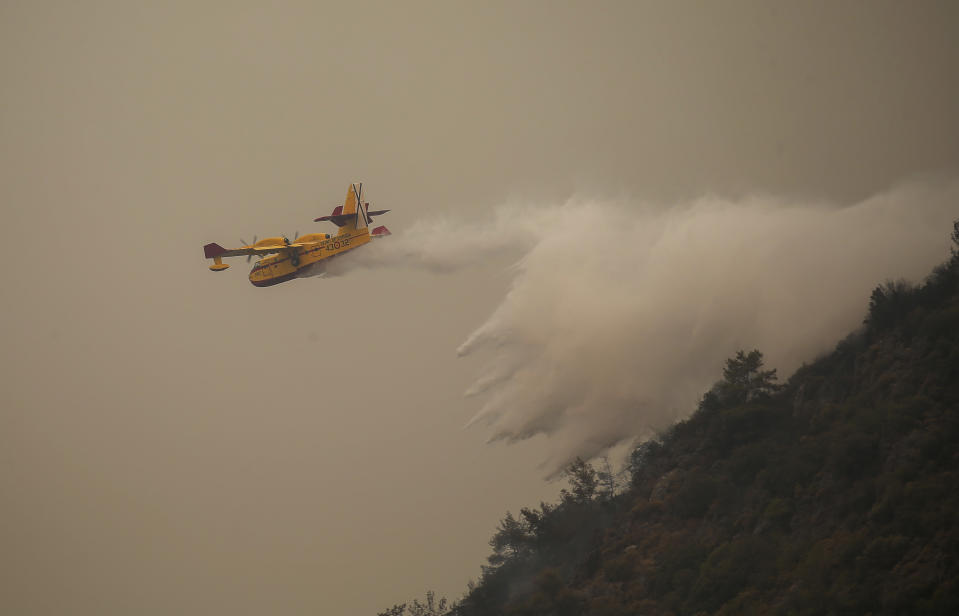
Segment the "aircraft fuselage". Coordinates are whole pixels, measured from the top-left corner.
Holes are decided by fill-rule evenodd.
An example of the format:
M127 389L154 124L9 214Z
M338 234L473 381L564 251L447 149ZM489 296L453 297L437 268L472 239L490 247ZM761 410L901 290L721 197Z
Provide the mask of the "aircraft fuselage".
M270 286L296 278L320 273L326 264L327 260L369 243L372 239L368 227L357 229L351 226L340 229L337 235L313 234L297 238L297 243L306 243L263 258L255 264L249 275L249 280L254 286L261 287Z

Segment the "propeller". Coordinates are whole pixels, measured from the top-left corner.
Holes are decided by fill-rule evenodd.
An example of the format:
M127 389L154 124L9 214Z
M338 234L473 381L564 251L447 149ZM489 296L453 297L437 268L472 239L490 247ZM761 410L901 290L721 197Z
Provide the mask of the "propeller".
M249 246L255 245L257 241L257 237L258 236L254 235L253 243L251 244L247 244L247 243L244 239L240 238L240 241L244 247ZM249 263L253 255L247 255L247 263Z
M289 253L290 257L290 262L293 267L298 267L300 263L298 249L292 246ZM291 246L291 241L285 236L282 238L287 246ZM299 236L298 231L295 231L293 243Z

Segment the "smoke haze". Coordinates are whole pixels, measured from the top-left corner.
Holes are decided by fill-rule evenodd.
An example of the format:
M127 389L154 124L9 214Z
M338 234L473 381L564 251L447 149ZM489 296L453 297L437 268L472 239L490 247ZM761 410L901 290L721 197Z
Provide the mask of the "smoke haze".
M959 179L959 3L949 0L645 2L157 2L12 2L0 3L0 195L5 247L0 367L0 614L373 614L425 590L458 597L489 552L488 539L505 511L557 498L559 487L541 478L575 453L586 455L689 413L735 348L757 346L782 376L860 323L872 286L897 275L917 279L946 254L954 186L929 183L885 191L928 173ZM350 256L374 266L342 276L253 288L243 258L215 275L201 257L203 244L334 229L308 222L340 205L349 181L361 181L394 236Z
M491 440L520 441L539 434L550 436L550 455L543 467L551 475L576 456L594 458L619 442L643 436L689 414L699 398L720 375L723 361L737 350L759 348L783 379L862 322L871 288L886 279L918 280L948 255L948 231L959 197L959 182L906 185L844 208L758 196L737 201L707 197L665 209L648 204L577 199L555 206L506 205L487 222L422 221L391 241L379 243L361 258L365 266L403 265L448 273L505 254L517 255L511 288L490 316L459 346L458 355L480 354L489 364L466 393L483 401L471 422L489 425Z

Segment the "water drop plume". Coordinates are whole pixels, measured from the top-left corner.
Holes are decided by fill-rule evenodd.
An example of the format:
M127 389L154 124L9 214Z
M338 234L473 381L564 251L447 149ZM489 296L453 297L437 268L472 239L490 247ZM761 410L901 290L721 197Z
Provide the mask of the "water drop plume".
M784 375L828 349L862 322L872 287L888 279L919 280L949 255L951 221L959 215L959 181L906 184L847 207L758 196L739 200L707 197L665 208L626 200L603 202L580 197L555 206L508 205L496 209L490 220L462 225L450 220L420 222L392 243L384 242L364 258L367 266L401 265L439 271L455 271L504 248L518 251L512 285L495 310L461 344L458 355L482 355L489 365L466 393L477 398L478 410L469 423L486 425L494 441L516 442L541 434L549 437L550 453L543 469L552 475L575 457L591 458L624 441L647 435L692 412L702 394L721 376L722 363L738 349L761 349L768 365Z

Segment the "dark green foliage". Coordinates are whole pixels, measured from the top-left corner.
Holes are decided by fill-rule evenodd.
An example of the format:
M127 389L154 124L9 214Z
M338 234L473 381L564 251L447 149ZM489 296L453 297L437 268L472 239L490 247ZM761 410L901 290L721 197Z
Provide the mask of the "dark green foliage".
M488 558L491 565L498 565L513 557L525 551L530 541L529 524L516 520L511 513L507 512L506 516L500 523L496 532L489 542L494 553Z
M777 379L775 369L766 371L762 370L763 364L762 354L754 349L747 354L741 350L737 352L736 356L727 360L723 372L723 378L718 387L719 396L721 401L727 404L744 404L758 397L767 397L780 388L773 382Z
M599 484L599 477L593 466L577 457L575 461L563 471L563 476L569 481L570 490L561 490L562 501L582 504L591 501L595 495Z
M697 578L690 590L690 597L686 602L684 611L695 613L702 611L713 612L732 599L748 584L756 586L764 586L768 584L771 572L763 567L775 554L775 546L773 542L760 536L747 535L735 538L716 547L700 565Z
M709 508L719 490L717 482L707 475L702 473L694 473L688 475L672 500L673 509L678 516L686 518L703 516Z
M954 255L918 286L893 281L875 289L863 330L842 340L833 352L798 370L784 387L776 384L775 370L764 370L759 351L739 352L725 363L722 380L702 398L697 412L662 435L637 446L628 460L629 484L623 495L604 487L613 475L606 467L599 475L588 462L578 460L564 473L569 484L560 504L521 510L518 520L508 513L493 538L491 564L454 612L459 615L790 614L959 614L959 344L959 220L953 226Z
M865 321L871 331L882 331L893 325L898 321L913 307L916 296L913 287L903 280L888 281L884 284L876 287L870 297L868 317Z
M631 453L628 462L628 471L630 475L632 484L634 485L656 474L657 470L657 461L661 459L663 452L663 445L659 440L651 439L637 446Z
M571 588L558 569L552 568L546 568L540 572L535 581L534 590L524 600L518 601L506 609L505 614L512 616L539 616L545 614L560 616L580 616L583 612L584 599L581 593Z

